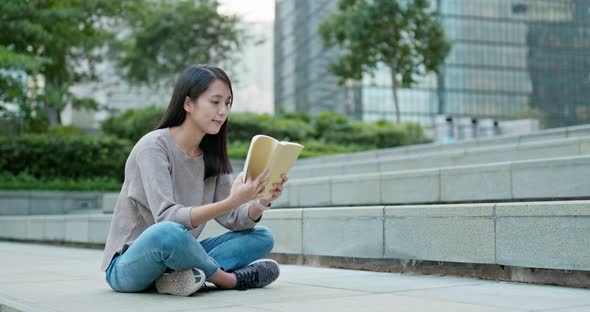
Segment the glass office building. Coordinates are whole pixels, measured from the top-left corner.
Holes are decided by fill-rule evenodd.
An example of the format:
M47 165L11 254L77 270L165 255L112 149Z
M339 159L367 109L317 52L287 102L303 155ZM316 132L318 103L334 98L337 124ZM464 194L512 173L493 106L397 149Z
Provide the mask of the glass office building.
M327 65L335 59L338 53L335 49L325 50L317 33L318 24L329 15L336 10L336 1L330 0L277 0L275 8L274 75L274 86L275 112L308 112L313 114L324 111L335 111L349 115L360 108L349 107L352 102L347 88L338 85L338 79L327 72Z
M453 44L452 49L438 75L433 74L424 78L414 88L398 90L402 120L413 120L425 125L431 125L436 115L447 115L458 117L508 119L529 108L536 108L548 114L547 127L590 123L590 1L584 0L431 0L433 5L440 13L440 21ZM285 111L303 111L313 113L326 110L334 110L360 120L394 119L395 113L387 68L382 68L358 81L339 86L335 82L336 78L327 73L326 65L335 59L338 50L322 50L321 41L316 30L320 21L334 11L337 0L312 1L306 0L277 0L275 26L275 106Z

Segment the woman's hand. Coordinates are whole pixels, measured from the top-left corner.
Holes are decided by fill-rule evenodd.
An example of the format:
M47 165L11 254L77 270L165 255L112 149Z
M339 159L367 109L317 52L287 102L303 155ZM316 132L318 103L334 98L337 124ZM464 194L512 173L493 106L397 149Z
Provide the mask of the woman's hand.
M243 179L244 172L240 173L237 178L233 182L229 197L239 205L243 204L251 200L259 198L264 190L269 181L267 175L269 170L267 167L259 176L254 179L247 177L245 183Z
M259 199L259 203L264 206L267 207L275 200L282 195L283 186L288 180L287 176L283 173L281 176L282 179L281 183L273 183L272 197L269 199Z

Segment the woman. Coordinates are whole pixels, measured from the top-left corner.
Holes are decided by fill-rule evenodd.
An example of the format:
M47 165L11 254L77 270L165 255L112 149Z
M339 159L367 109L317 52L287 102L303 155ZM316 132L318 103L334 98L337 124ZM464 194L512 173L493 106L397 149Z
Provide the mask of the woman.
M101 267L111 288L120 292L140 292L154 284L160 293L188 296L200 289L206 279L220 288L241 290L264 287L274 281L279 276L279 267L275 261L261 258L270 252L273 246L273 239L269 230L261 226L254 227L261 218L262 214L281 193L287 177L283 174L283 181L274 185L273 195L268 201L260 198L262 191L268 183L267 170L257 177L247 177L244 183L241 173L232 183L230 179L231 167L227 154L227 118L232 105L233 95L230 81L226 73L217 67L193 65L184 70L178 79L169 105L156 130L147 134L135 144L126 162L124 183L115 207ZM229 233L197 241L207 221L213 219L228 229Z

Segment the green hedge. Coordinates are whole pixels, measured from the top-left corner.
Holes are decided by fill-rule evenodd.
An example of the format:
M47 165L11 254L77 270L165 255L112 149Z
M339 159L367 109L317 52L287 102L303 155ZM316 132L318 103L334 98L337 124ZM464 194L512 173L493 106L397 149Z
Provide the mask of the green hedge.
M341 115L329 112L322 113L316 116L310 116L300 113L271 116L266 114L260 115L249 113L234 113L230 115L228 133L231 146L235 147L237 151L230 151L230 155L241 155L244 145L248 145L252 137L257 134L265 134L281 140L294 141L299 142L307 146L307 141L320 141L324 145L335 148L330 150L322 149L328 154L346 152L360 148L365 150L370 149L392 147L403 145L423 143L429 141L425 138L422 126L412 123L407 123L403 125L382 121L370 123L351 122ZM153 129L164 112L163 108L148 108L150 109L128 111L121 115L107 119L101 128L102 132L119 137L128 139L134 142ZM313 142L310 146L315 146Z
M35 134L19 136L0 136L0 189L91 190L119 190L123 179L125 161L134 143L145 134L153 130L164 112L164 108L149 108L128 111L108 119L101 126L102 135L96 136L85 135L81 130L71 126L50 128L46 134ZM341 115L330 113L324 113L314 116L299 113L274 116L235 112L230 115L228 152L231 159L245 159L251 139L255 134L266 134L281 140L288 140L302 143L305 147L300 157L305 158L427 142L422 127L416 124L408 123L401 125L383 121L372 123L351 122Z
M125 161L132 147L132 143L127 140L112 137L102 136L74 135L26 135L13 137L0 137L0 173L12 175L26 174L36 178L70 178L74 179L100 177L111 177L122 181Z
M122 182L110 177L75 178L36 178L25 173L17 175L4 174L0 175L0 189L7 190L56 190L79 191L121 191Z
M367 150L365 146L346 144L347 145L322 141L320 140L309 140L302 143L305 147L300 156L300 158L316 157L337 154L356 152Z
M230 140L249 142L254 135L259 134L263 134L271 136L280 140L293 141L301 142L310 136L315 130L308 122L298 119L291 119L280 116L260 115L249 113L232 113L229 118L228 135Z
M343 128L338 131L331 129L327 130L323 135L325 141L342 144L349 144L367 147L372 149L394 147L404 145L424 143L428 141L424 135L423 129L419 125L411 123L407 123L403 125L380 121L372 124L366 123L353 123L347 128Z
M229 123L228 134L231 140L236 141L245 141L249 142L254 135L259 134L265 134L283 140L301 141L315 131L309 123L299 119L276 118L265 114L261 115L249 113L232 113L229 118ZM129 110L120 115L108 118L101 126L101 131L105 134L128 139L135 143L145 134L153 130L166 110L162 108L149 108L144 109Z
M59 126L54 126L49 128L47 133L51 135L61 136L65 135L76 136L85 135L85 132L78 127L77 126L69 125L68 126L58 125Z
M104 134L126 139L136 143L141 137L155 128L166 110L163 108L150 107L150 108L128 110L119 115L108 118L101 125L101 130Z

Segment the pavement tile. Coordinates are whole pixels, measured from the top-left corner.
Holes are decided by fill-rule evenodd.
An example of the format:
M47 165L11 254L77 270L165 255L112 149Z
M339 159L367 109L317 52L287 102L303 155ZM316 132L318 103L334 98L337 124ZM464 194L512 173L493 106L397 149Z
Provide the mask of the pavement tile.
M461 303L446 302L438 300L414 298L394 295L392 294L372 294L368 295L355 296L339 298L329 298L318 300L282 303L262 304L256 305L257 308L266 309L272 311L296 312L305 311L320 311L357 312L361 311L388 312L394 311L399 312L431 311L444 312L507 312L520 310L511 310Z
M522 283L499 282L470 286L462 286L451 288L409 291L397 294L418 298L476 304L500 308L533 310L544 309L555 309L588 304L586 305L590 306L590 289L580 289L554 286L538 285L534 285Z
M317 268L305 267L305 269L291 272L287 271L282 273L283 281L300 284L322 287L369 292L374 293L381 293L415 289L420 289L441 288L492 283L495 282L491 281L477 279L419 275L394 273L372 272L352 270Z
M134 294L118 293L111 290L105 282L104 273L98 270L102 251L98 250L16 243L0 242L0 311L59 312L82 311L86 312L103 311L140 311L144 312L213 310L222 311L323 311L457 311L556 311L573 312L590 311L590 290L489 281L476 279L373 272L289 265L281 265L281 277L267 288L244 291L207 290L199 292L191 297L178 297L158 294L154 291Z

